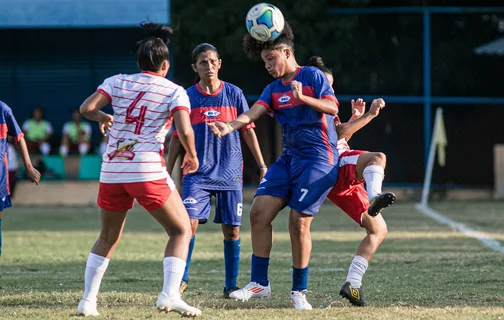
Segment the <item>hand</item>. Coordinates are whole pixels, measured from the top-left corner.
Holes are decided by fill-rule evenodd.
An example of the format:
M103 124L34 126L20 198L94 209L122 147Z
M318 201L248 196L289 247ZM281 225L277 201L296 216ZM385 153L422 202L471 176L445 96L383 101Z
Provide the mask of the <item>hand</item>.
M101 132L104 135L102 136L107 136L107 135L106 131L110 131L111 128L113 124L114 120L113 116L105 113L100 113L99 127Z
M366 104L363 100L363 99L360 98L356 100L358 101L352 100L351 101L352 111L352 115L349 121L352 121L357 119L361 117L365 112L365 108Z
M266 168L260 168L259 173L259 180L261 181L264 177L267 172L268 169Z
M192 156L187 153L186 153L184 157L183 162L181 166L182 170L182 174L185 175L196 172L198 169L199 165L199 161L197 157L198 156Z
M37 185L39 185L41 175L39 171L32 167L26 169L26 175L29 180Z
M293 92L293 96L297 99L302 100L303 96L304 96L302 90L302 83L294 80L291 83L291 88Z
M369 111L368 111L370 115L374 117L378 116L379 113L381 109L385 107L385 102L382 98L378 98L373 100Z
M207 123L208 126L212 132L216 137L221 137L225 136L230 133L230 126L223 122L220 122L219 121L215 122Z

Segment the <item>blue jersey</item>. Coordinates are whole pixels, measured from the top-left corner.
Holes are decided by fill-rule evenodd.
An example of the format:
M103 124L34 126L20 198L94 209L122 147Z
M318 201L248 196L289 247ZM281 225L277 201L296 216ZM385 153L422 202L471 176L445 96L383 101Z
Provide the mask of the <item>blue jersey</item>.
M226 122L234 120L239 115L248 110L248 105L241 89L231 84L221 81L221 87L213 94L208 94L202 91L197 83L187 90L191 105L190 119L195 133L195 145L198 156L199 164L198 171L183 177L183 186L193 186L211 190L242 190L243 162L240 138L240 133L235 131L221 138L216 138L206 124L217 121ZM255 128L253 123L241 129ZM175 130L174 135L178 135Z
M322 113L294 98L290 82L285 82L281 79L277 79L266 87L256 103L267 108L270 114L274 116L283 128L284 153L304 159L322 160L330 164L337 162L337 151L336 147L337 135L333 116ZM304 95L319 99L323 98L333 100L338 104L337 100L324 73L313 67L300 67L292 79L302 83Z
M11 108L1 101L0 102L0 198L4 198L10 194L9 188L8 175L8 147L7 136L9 135L15 138L16 141L18 141L24 136L18 124L13 115Z

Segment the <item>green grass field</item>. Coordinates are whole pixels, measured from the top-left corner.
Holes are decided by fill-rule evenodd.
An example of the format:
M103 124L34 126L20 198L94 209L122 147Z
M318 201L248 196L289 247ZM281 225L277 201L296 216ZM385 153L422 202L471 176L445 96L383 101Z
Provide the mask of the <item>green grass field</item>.
M291 281L291 261L289 236L287 230L287 210L280 213L275 223L275 240L270 269L273 295L271 299L253 300L243 303L223 299L223 250L220 226L211 223L201 226L198 232L191 270L190 288L184 296L187 301L201 308L203 312L202 319L466 319L504 319L504 254L493 252L478 242L435 222L415 211L413 203L397 203L385 212L389 228L388 237L371 263L364 279L364 288L369 308L353 308L338 295L356 247L365 233L333 205L326 205L315 219L312 228L313 249L310 270L308 299L316 310L305 312L297 312L291 308L289 297ZM17 207L5 211L3 220L4 236L3 255L0 259L0 319L68 319L74 317L83 287L83 273L87 255L99 232L99 214L96 208L26 208ZM131 212L126 225L124 236L116 251L103 281L99 298L99 310L103 319L179 319L177 314L159 314L155 308L155 301L162 285L162 260L166 237L160 226L144 211L137 209ZM504 202L444 202L431 205L434 209L456 221L488 234L504 243ZM249 282L251 248L247 214L245 214L242 239L241 272L238 284L242 286Z

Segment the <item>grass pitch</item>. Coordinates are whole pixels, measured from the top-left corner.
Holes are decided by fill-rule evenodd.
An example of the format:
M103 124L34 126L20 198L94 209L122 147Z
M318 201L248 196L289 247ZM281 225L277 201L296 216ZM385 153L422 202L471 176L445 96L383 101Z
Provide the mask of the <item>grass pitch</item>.
M308 301L314 306L314 311L300 312L291 309L289 294L291 283L291 266L290 243L287 227L288 212L284 209L275 220L275 239L270 268L273 295L271 299L253 300L244 303L222 299L224 278L222 233L219 225L209 223L199 227L191 267L190 286L184 297L190 303L203 309L202 319L481 319L504 319L504 255L493 252L478 242L435 222L417 212L412 203L398 203L384 212L389 229L388 237L372 261L363 281L368 308L354 308L338 295L358 243L365 233L334 205L326 204L312 223L313 252L310 265ZM83 274L87 255L99 233L99 213L97 208L63 208L17 207L5 211L3 220L4 236L3 255L0 259L0 319L73 319L83 289ZM177 314L159 314L155 308L155 301L162 285L162 267L163 251L167 238L161 227L143 209L134 209L129 215L124 234L104 278L99 297L99 311L104 319L178 319ZM456 221L486 233L500 241L504 241L504 202L446 202L433 204L434 209ZM238 285L243 286L249 282L251 249L247 206L244 210L241 264Z

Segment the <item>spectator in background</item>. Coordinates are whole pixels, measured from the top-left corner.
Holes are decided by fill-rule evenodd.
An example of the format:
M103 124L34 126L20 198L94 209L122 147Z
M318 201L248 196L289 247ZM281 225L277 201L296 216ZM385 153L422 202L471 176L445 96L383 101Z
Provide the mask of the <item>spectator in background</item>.
M91 133L92 129L89 123L82 121L82 117L78 109L75 109L72 114L72 121L66 122L63 127L63 134L61 142L60 151L61 156L67 156L69 152L72 153L77 153L77 152L81 155L87 154L90 148L90 143Z
M13 143L13 138L9 136L8 139L8 180L9 184L10 196L12 198L14 198L16 184L17 182L17 174L19 166L19 160L18 156L17 151Z
M27 147L30 152L39 152L44 155L50 154L51 147L49 143L49 140L53 132L53 129L51 123L44 119L44 115L42 107L36 106L32 111L31 119L26 120L22 126L26 139Z

